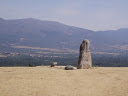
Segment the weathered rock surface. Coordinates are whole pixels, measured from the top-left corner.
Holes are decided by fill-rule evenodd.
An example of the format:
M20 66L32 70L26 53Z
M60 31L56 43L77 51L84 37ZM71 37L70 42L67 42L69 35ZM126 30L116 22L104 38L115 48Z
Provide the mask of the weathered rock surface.
M51 67L53 67L57 65L57 62L50 62Z
M90 41L88 40L83 40L83 41L80 46L79 55L78 64L77 69L87 69L92 67L92 62L90 50Z
M76 69L72 66L67 66L66 65L65 70L73 70Z

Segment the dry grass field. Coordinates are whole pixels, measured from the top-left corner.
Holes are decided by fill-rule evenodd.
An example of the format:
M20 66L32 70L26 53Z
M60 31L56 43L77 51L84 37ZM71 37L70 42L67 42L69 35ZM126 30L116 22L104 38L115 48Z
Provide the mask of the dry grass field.
M0 59L2 57L7 57L4 55L0 55Z
M126 67L102 67L98 67L90 69L68 70L64 70L57 67L56 68L44 67L0 67L0 96L128 96L128 68Z

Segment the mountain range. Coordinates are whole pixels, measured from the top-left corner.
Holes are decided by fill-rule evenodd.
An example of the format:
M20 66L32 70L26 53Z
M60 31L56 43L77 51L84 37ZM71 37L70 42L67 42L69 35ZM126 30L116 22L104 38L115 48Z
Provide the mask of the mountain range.
M7 45L12 46L23 46L38 47L45 48L64 49L73 49L78 50L79 47L81 42L85 39L89 39L91 43L91 50L94 51L112 51L110 52L115 51L128 50L128 28L124 28L116 30L98 31L94 31L82 28L66 25L58 22L52 21L45 21L32 18L18 19L6 20L2 18L0 18L0 46Z

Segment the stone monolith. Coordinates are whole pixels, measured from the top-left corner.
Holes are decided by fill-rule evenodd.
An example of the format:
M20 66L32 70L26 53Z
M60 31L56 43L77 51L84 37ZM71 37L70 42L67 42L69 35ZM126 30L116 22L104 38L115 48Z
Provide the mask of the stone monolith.
M90 50L90 41L85 39L85 41L84 39L80 46L79 52L79 56L77 69L87 69L92 67L92 62Z

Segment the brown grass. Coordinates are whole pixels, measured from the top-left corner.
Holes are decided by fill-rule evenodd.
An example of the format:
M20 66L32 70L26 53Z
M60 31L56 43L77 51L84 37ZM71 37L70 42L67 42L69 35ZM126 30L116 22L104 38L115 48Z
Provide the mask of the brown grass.
M69 70L64 70L61 68L55 67L57 68L43 67L0 67L0 96L128 96L128 68L122 67L114 67L116 68L108 67L106 68L100 67L89 69Z

